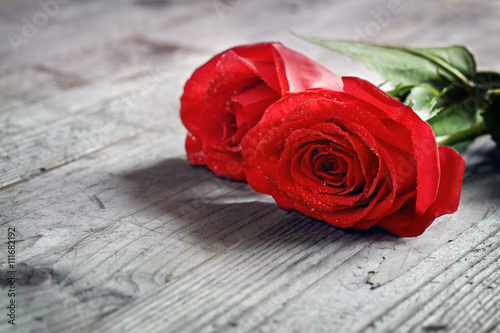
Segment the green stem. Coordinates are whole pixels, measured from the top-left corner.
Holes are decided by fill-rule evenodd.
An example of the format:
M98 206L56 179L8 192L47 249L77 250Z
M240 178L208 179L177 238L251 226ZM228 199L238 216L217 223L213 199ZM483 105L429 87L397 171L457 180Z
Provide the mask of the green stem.
M464 84L468 87L470 86L470 81L459 71L455 68L439 58L427 53L423 53L414 49L411 49L403 47L393 47L413 54L429 60L429 61L433 62L456 77L458 79Z
M487 95L500 95L500 88L496 88L498 89L492 89L486 91Z
M477 137L488 133L488 130L484 121L480 123L475 125L465 130L454 133L449 135L442 140L438 141L438 145L450 146L466 141L474 139Z

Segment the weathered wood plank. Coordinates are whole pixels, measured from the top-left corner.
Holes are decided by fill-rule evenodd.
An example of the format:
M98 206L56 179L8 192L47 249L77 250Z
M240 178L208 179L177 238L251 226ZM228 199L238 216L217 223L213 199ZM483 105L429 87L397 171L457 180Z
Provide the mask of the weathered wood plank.
M235 200L234 193L245 184L220 182L204 169L191 169L186 160L174 157L182 151L181 139L173 142L170 137L157 138L166 129L183 136L185 132L176 121L173 125L161 124L153 134L142 138L139 146L127 144L119 155L113 150L102 160L98 162L99 170L94 169L97 161L92 156L84 163L72 168L73 164L52 171L32 181L45 180L43 185L34 191L16 187L9 190L13 203L4 206L3 227L14 226L25 243L19 246L20 278L20 303L31 304L20 320L21 328L41 317L40 327L52 331L62 330L66 327L77 328L82 321L86 324L125 303L199 264L240 240L246 234L252 234L285 213L270 204L252 203L256 195L246 189L238 193L251 203L230 205ZM65 184L80 184L75 187L53 183L53 176L63 178ZM75 317L72 311L66 312L67 307L75 307L85 315ZM230 223L227 216L239 216L238 223ZM32 207L28 211L23 211L20 202L24 202ZM162 161L167 158L166 162L150 165L146 161ZM132 161L134 168L127 164L122 161ZM152 138L159 141L151 147ZM53 303L51 307L43 306L46 302ZM115 280L118 275L127 278ZM255 218L260 222L250 223ZM32 275L41 277L32 279Z
M132 3L112 11L103 11L101 1L84 6L82 17L75 20L70 9L78 11L82 4L75 4L76 9L69 4L54 18L61 19L60 25L76 30L77 38L67 38L72 32L47 25L17 54L2 40L7 61L3 63L0 85L5 102L0 115L0 122L7 124L2 129L1 153L2 157L0 186L4 186L40 173L39 169L46 170L75 159L84 154L142 131L159 119L168 120L165 111L180 96L183 84L188 75L201 60L191 63L188 55L196 52L194 48L183 49L182 45L151 41L141 34L159 29L153 25L139 26L141 29L119 29L124 18L129 17L134 21L151 17L151 10L134 10L142 7ZM183 6L169 6L169 14L173 25L177 16L199 14L199 9ZM154 21L157 25L165 23L164 15L157 14ZM60 47L53 47L62 40L68 40ZM24 18L22 11L17 15Z
M382 234L348 234L294 216L262 232L249 246L248 242L227 250L189 273L156 290L153 297L145 297L114 313L96 324L91 329L126 331L144 329L161 332L165 327L172 332L243 332L250 331L271 332L296 330L301 332L358 331L426 331L436 327L443 327L452 332L488 332L499 325L500 287L497 282L500 265L500 214L497 209L498 191L488 185L499 180L498 170L490 164L489 171L476 173L465 183L461 209L453 217L470 221L468 226L457 226L454 218L443 217L423 235L417 238L401 240ZM374 289L369 279L388 266L401 264L400 258L408 253L397 246L402 242L412 249L412 244L427 243L437 250L428 251L406 271L402 271L389 282ZM481 299L470 312L463 313L466 303L456 303L469 292L489 296L489 308L480 308ZM436 234L452 230L449 240L435 238ZM473 213L480 210L485 215L478 219ZM455 236L451 235L459 228L463 229ZM484 205L495 208L486 211ZM461 320L454 320L459 312ZM487 276L489 283L482 282Z
M492 305L482 318L493 316L492 323L497 324L495 314L499 293L498 284L481 284L477 266L497 271L499 217L496 205L498 194L491 185L498 181L498 173L492 164L483 164L482 171L472 164L469 169L460 211L452 216L470 221L470 225L456 227L454 218L443 217L423 235L414 239L402 240L380 232L350 233L280 210L264 196L254 194L245 184L222 181L203 169L189 167L182 157L182 146L167 137L159 137L166 127L181 138L183 132L178 123L156 126L156 131L114 146L10 189L6 193L15 200L8 210L3 228L14 225L25 243L19 248L20 273L19 302L30 305L19 319L20 328L34 322L39 330L56 331L84 329L121 332L142 329L180 331L237 331L260 328L265 331L275 331L284 325L291 329L297 325L356 328L375 320L374 325L396 325L423 305L422 298L431 299L441 292L452 294L462 285L449 284L468 274L478 293L493 293ZM403 241L411 249L412 242L429 244L437 250L427 254L406 271L400 271L387 283L375 289L367 282L383 265L400 264L400 257L408 253L400 246ZM452 242L434 235L451 230L455 235L457 228L464 228ZM54 178L63 179L63 184L78 184L72 187L53 182ZM316 317L303 323L292 318ZM483 220L473 216L477 210L484 214ZM368 313L361 321L356 312ZM436 296L434 303L448 299ZM416 320L424 314L417 312Z
M440 13L432 24L421 24L420 15L429 7L421 8L414 3L402 4L383 21L373 12L387 11L392 8L386 1L369 2L361 13L355 3L311 3L307 5L291 1L275 3L239 1L218 9L221 2L203 3L166 2L158 7L141 2L120 3L92 1L88 2L71 2L60 7L56 14L15 52L8 38L0 39L0 50L3 61L0 66L1 109L0 122L3 123L0 148L0 187L33 177L46 170L76 159L82 155L146 130L156 116L167 117L163 102L178 99L184 81L193 69L213 54L233 45L272 39L282 41L320 60L327 66L340 74L359 75L377 80L376 76L343 57L308 44L291 35L288 30L311 35L345 38L366 37L373 41L397 43L442 43L444 37L433 32L440 19L452 26L458 11L445 4L431 5L433 10ZM455 29L461 34L448 35L446 41L450 43L463 43L480 50L480 64L486 68L493 66L497 35L492 33L489 44L477 39L473 29ZM7 10L11 19L6 25L6 31L22 35L24 18L30 20L44 9L35 3L27 6L12 2ZM500 6L490 3L474 9L473 14L463 18L478 29L499 25L494 14ZM346 15L336 15L331 19L332 13L350 13Z
M359 75L377 82L378 78L348 59L297 39L288 30L310 35L351 39L363 31L372 41L416 45L466 44L477 53L480 67L498 69L500 3L496 2L414 1L401 3L401 10L386 21L378 21L373 10L388 10L389 1L344 2L234 1L219 11L213 6L223 2L173 1L71 1L15 55L7 39L0 40L0 157L0 184L9 186L0 191L2 231L13 225L17 234L18 305L16 332L53 332L78 331L131 332L148 330L156 332L303 332L414 331L500 332L499 228L498 153L486 137L466 153L467 169L460 209L455 215L440 217L422 237L399 239L380 231L348 232L277 208L270 198L256 193L243 183L220 180L203 168L191 168L185 159L183 140L186 133L178 118L178 98L188 74L212 55L232 45L276 39L307 54L341 74ZM30 17L41 9L37 3L6 1L0 14L1 31L20 31L23 16ZM6 295L5 231L0 235L0 302ZM2 319L0 332L13 328Z

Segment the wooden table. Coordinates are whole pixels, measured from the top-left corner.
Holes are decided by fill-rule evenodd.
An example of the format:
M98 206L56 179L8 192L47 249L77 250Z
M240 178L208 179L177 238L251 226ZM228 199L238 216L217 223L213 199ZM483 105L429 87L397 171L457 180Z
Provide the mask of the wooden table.
M179 99L185 81L195 69L213 55L237 44L276 40L315 59L340 75L357 75L381 84L380 78L349 58L297 39L291 32L318 37L368 40L378 43L418 46L466 44L476 55L479 68L500 71L500 3L496 1L451 0L429 1L366 0L362 1L168 0L105 1L0 0L0 137L1 231L0 332L426 332L500 332L500 186L499 154L488 136L476 141L464 155L467 163L459 212L439 218L422 236L400 239L379 230L364 232L346 231L278 208L269 197L255 193L247 184L219 179L206 169L191 167L186 160L183 144L186 131L179 120ZM8 236L15 240L15 283L9 280ZM15 299L15 326L8 323L10 299ZM14 285L15 297L7 295Z

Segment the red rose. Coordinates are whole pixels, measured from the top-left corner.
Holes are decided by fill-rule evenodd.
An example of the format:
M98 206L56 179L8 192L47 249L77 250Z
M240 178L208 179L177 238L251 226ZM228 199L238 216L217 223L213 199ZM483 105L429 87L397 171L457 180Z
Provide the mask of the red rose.
M308 216L325 221L335 226L363 229L376 225L397 235L407 237L420 235L438 216L456 211L458 207L464 167L463 158L453 149L443 146L437 146L431 127L417 116L411 108L397 101L369 82L357 78L343 77L343 92L320 89L313 89L288 95L268 108L260 123L250 130L241 143L245 164L247 181L256 191L271 194L281 208L297 210Z
M337 90L342 90L341 80L325 68L308 58L277 43L262 43L258 44L235 47L216 56L195 71L186 84L181 99L181 118L188 131L186 142L186 150L189 161L194 165L205 165L219 176L237 180L245 180L245 174L242 167L240 141L247 131L258 123L267 107L278 100L286 93L304 90L308 88L321 87Z

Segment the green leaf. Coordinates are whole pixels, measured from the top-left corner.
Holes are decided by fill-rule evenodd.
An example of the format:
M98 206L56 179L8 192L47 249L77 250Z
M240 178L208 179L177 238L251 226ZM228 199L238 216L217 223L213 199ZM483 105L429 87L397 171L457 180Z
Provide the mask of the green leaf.
M474 77L473 84L478 87L487 90L499 89L500 87L500 75L499 73L491 72L478 72L476 76Z
M463 46L454 45L456 46L441 47L429 48L417 48L413 49L426 54L433 55L438 58L450 65L468 78L472 78L476 76L476 65L475 60L472 54L468 49Z
M444 108L436 115L428 120L427 121L431 126L436 137L447 135L466 130L484 121L481 115L482 110L475 99L471 97L464 99L457 103L448 106Z
M415 84L409 85L404 85L401 83L397 85L391 90L385 92L388 94L392 97L400 101L401 102L405 102L407 98L407 97L414 87L415 87L419 86Z
M443 109L443 101L448 102L452 105L453 101L448 101L448 98L444 98L445 95L453 86L444 87L440 91L428 84L423 84L405 85L399 84L393 90L386 92L391 96L413 108L414 111L425 111L425 114L421 114L420 116L426 118L430 118L434 116ZM462 94L464 99L467 96ZM427 114L427 117L424 116Z
M448 100L447 95L445 99L445 95L453 88L452 86L448 86L443 89L436 95L429 99L425 107L426 108L430 110L430 117L433 117L446 108L447 105L451 104Z
M496 143L499 148L500 146L500 97L497 97L488 108L484 115L485 122L488 129L491 134L492 138Z
M438 141L438 145L442 145L449 146L456 149L458 152L462 152L474 139L480 136L489 133L485 123L481 122L466 129L452 134Z
M434 105L433 101L436 96L439 96L439 92L434 90L433 88L426 85L416 85L410 92L406 98L405 104L406 103L412 100L413 104L413 109L416 110L432 109Z
M450 147L454 149L459 153L463 153L466 149L473 141L474 140L467 140L456 144L450 145Z
M385 79L396 85L400 84L409 85L427 82L439 82L444 79L453 82L459 82L467 86L470 84L469 79L476 75L476 66L472 54L465 48L461 46L454 46L435 48L412 48L378 45L358 42L322 39L311 38L299 36L304 39L317 44L345 54L364 64L370 69L378 73Z

